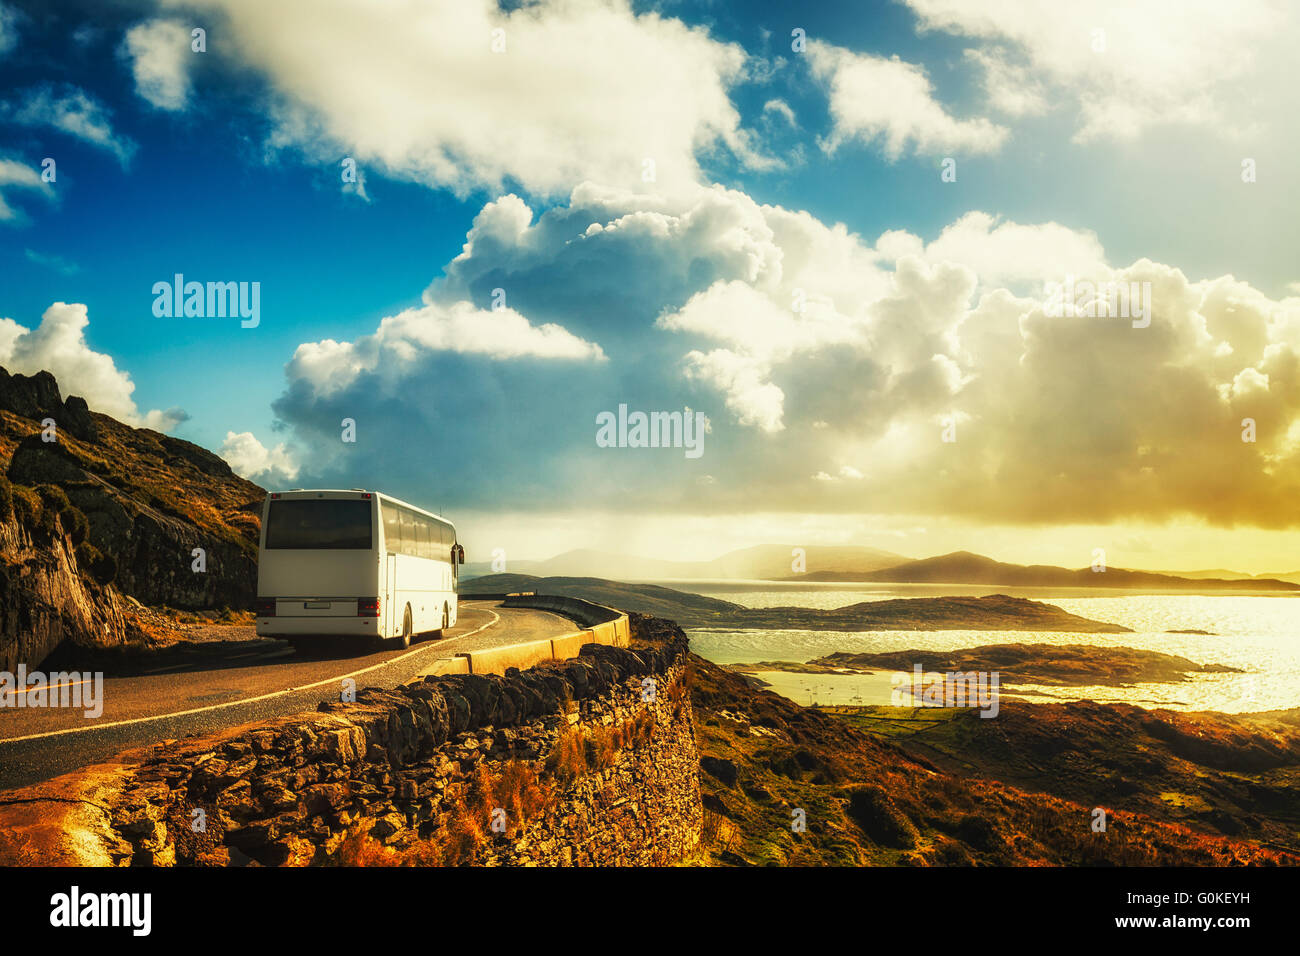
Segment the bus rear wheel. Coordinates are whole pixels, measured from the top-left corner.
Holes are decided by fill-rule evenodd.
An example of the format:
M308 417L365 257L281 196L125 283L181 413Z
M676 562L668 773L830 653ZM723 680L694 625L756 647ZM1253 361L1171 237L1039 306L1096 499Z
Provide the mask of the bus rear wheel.
M401 648L410 648L413 632L413 618L411 608L408 603L404 610L402 630L401 635L394 639L394 645Z

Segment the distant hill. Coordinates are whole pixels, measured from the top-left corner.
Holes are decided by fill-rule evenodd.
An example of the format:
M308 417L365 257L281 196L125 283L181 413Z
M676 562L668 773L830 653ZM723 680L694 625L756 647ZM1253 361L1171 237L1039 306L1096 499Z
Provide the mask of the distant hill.
M1248 579L1254 576L1245 573L1224 569L1209 569L1190 571L1175 571L1156 569L1150 569L1147 573L1198 580L1203 579L1212 579L1231 580ZM1261 575L1261 577L1279 577L1275 575Z
M1027 566L1000 562L971 552L961 551L940 556L902 563L886 569L864 572L812 572L802 575L786 575L785 580L990 585L1000 587L1134 588L1180 590L1300 590L1300 584L1273 578L1251 578L1231 579L1182 577L1151 572L1109 568L1104 572L1093 572L1091 568L1073 569L1042 565Z
M875 630L1026 630L1089 633L1125 633L1129 628L1072 615L1055 605L1009 596L914 598L864 602L833 609L798 607L747 608L737 604L649 584L627 584L596 578L537 577L519 574L499 574L468 582L461 587L464 595L525 591L587 599L625 610L668 618L685 627L862 631Z
M1184 572L1164 571L1152 571L1151 573L1194 579L1216 578L1227 580L1259 581L1276 580L1292 583L1300 584L1300 571L1264 573L1253 575L1221 569Z
M708 561L679 561L619 554L591 549L577 549L543 560L510 562L509 573L547 577L595 577L623 581L658 581L722 579L835 582L966 584L1006 587L1122 588L1177 590L1300 590L1300 571L1255 576L1224 569L1185 572L1147 571L1112 568L1103 573L1043 565L1028 566L1001 562L966 550L917 560L892 552L863 546L804 547L804 573L796 573L792 567L794 545L762 545L734 551ZM462 576L467 581L493 574L490 562L468 562Z
M588 549L573 550L545 560L513 562L507 567L510 573L571 577L593 575L622 580L731 579L779 579L792 574L795 545L760 545L730 552L712 560L690 562L625 555ZM910 561L906 556L869 547L851 546L803 546L805 567L808 571L866 573ZM469 562L464 569L466 577L479 577L492 573L489 562Z
M708 619L715 615L742 609L740 605L699 595L648 584L626 584L595 577L540 577L526 574L509 573L490 575L461 583L461 593L467 596L477 593L495 593L525 591L586 599L624 610L673 619Z

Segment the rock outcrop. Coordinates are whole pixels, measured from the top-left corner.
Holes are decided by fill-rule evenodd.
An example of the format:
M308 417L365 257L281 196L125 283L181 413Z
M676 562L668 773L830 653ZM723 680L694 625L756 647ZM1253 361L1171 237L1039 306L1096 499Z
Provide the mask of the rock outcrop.
M137 429L90 410L80 397L63 398L52 374L13 375L0 368L0 532L0 660L35 667L62 642L99 648L115 646L142 636L130 623L123 594L143 603L190 609L248 607L256 589L256 546L263 489L235 475L223 460L199 446L146 429ZM194 570L194 549L203 548L204 571Z
M162 604L179 608L247 607L256 590L256 552L248 539L201 528L186 514L177 512L176 505L154 496L147 497L115 485L111 475L99 474L98 461L79 454L65 442L46 443L38 436L28 436L14 449L7 475L12 483L33 486L52 483L63 489L74 506L86 516L89 542L98 550L114 556L117 567L115 585L144 604ZM169 455L168 464L183 463L207 477L233 477L224 462L225 475L211 475L216 457L195 446L159 435L157 442ZM196 573L192 568L194 548L204 549L206 572Z
M30 531L14 521L0 522L0 671L14 672L20 662L34 668L65 641L108 647L122 645L140 637L125 614L120 596L81 572L72 543L60 524L52 532Z
M98 440L98 431L84 399L73 395L64 403L55 377L49 371L42 371L31 376L13 375L0 366L0 409L39 422L51 417L58 427L85 441Z

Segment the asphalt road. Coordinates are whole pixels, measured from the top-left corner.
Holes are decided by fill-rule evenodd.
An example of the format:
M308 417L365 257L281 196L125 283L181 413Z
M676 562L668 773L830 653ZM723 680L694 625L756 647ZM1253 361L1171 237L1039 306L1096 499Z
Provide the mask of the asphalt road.
M223 640L175 662L164 656L156 666L104 679L102 715L88 719L81 710L62 708L0 708L0 790L33 784L105 759L121 751L188 735L206 733L256 720L314 710L319 702L339 696L346 678L354 680L358 691L368 687L390 688L417 678L437 659L468 651L556 636L575 630L575 624L563 616L540 610L502 607L491 601L461 601L457 625L440 638L417 640L409 649L366 651L336 645L302 656L283 642L257 638L252 627L231 627Z

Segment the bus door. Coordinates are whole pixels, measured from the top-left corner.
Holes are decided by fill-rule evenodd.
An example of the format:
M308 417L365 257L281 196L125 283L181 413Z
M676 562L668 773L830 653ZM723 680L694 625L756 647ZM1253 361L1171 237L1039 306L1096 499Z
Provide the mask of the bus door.
M394 620L396 596L397 555L389 553L386 555L385 582L385 592L383 596L384 616L384 634L388 636L393 634L395 627L401 626Z

